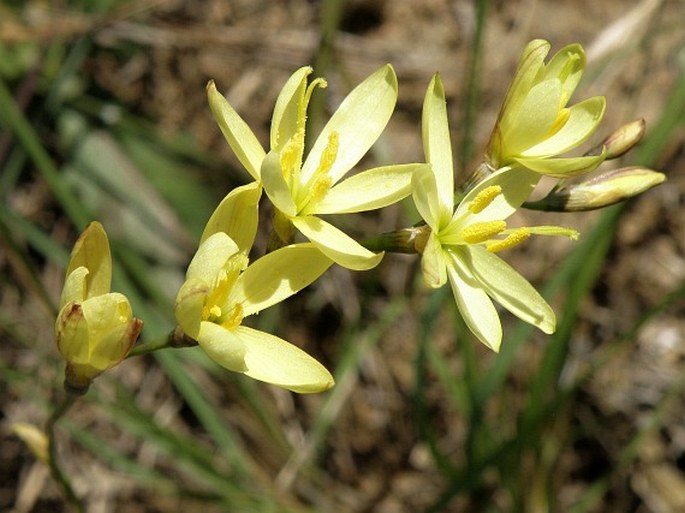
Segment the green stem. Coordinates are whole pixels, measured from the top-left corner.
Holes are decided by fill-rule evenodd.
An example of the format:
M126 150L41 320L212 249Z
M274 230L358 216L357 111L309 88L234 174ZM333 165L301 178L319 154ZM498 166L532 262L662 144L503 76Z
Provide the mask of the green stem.
M194 340L186 335L178 325L175 329L165 336L154 339L135 346L130 352L127 357L139 356L153 352L165 348L172 348L189 347L197 345L197 341Z
M391 232L386 233L364 240L359 244L372 251L381 251L410 254L422 253L430 234L430 228L426 225L406 228Z
M48 443L49 457L48 459L51 475L60 486L64 492L67 500L78 513L84 513L84 508L82 501L76 494L70 480L60 466L57 451L57 444L55 434L55 426L59 419L64 416L79 396L73 394L67 393L64 399L53 412L46 424L46 431L48 438Z

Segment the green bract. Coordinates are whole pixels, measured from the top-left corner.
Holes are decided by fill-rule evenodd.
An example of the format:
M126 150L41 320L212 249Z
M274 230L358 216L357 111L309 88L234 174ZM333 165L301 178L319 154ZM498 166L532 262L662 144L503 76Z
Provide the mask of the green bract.
M55 331L58 350L67 363L65 384L76 391L84 391L97 375L114 366L124 359L133 346L142 328L142 321L133 317L130 304L124 295L110 292L112 265L108 238L101 224L93 221L84 231L76 242L72 252L60 301L60 309L55 325Z
M532 234L578 236L575 231L553 226L543 226L512 229L507 228L506 219L517 210L528 197L539 180L541 175L527 169L506 167L494 173L472 189L454 210L453 203L453 170L444 92L439 76L435 75L428 89L423 106L423 140L426 159L432 167L417 171L412 181L414 201L420 214L432 231L423 250L422 269L425 280L431 287L440 287L449 280L459 309L468 327L486 345L496 351L500 348L502 336L501 324L492 298L520 318L547 333L554 332L555 316L549 305L525 279L493 253L520 243Z
M493 169L518 164L541 174L563 178L575 175L595 169L604 160L605 155L558 158L551 158L577 147L589 138L599 126L605 110L605 97L594 97L569 107L567 105L584 71L586 58L583 48L577 44L567 46L558 51L546 65L544 61L551 45L545 40L534 40L527 45L522 55L513 81L507 93L485 153L486 160Z

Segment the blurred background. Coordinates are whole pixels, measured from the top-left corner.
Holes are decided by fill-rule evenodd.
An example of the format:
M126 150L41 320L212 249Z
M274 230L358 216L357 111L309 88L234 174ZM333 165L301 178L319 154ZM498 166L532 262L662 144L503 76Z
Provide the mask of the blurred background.
M174 327L172 304L206 220L223 195L249 179L221 136L207 105L204 85L211 78L266 146L273 103L285 80L300 66L311 65L330 85L317 93L310 117L311 136L353 86L386 62L396 67L400 88L398 107L385 133L359 167L423 160L419 118L424 91L435 71L445 83L458 179L476 167L523 47L533 37L550 40L553 51L579 41L588 52L588 68L573 101L600 94L608 97L605 121L589 147L622 124L643 117L648 126L644 143L613 165L645 165L668 174L668 182L620 207L580 215L519 212L520 223L569 225L583 232L578 242L535 239L502 255L540 289L558 313L558 333L548 337L502 313L506 336L498 356L472 338L459 318L449 288L429 292L422 283L415 256L388 254L376 270L354 274L337 267L295 298L256 317L253 324L289 340L316 356L334 373L338 386L324 394L302 397L222 370L196 349L171 349L126 361L100 378L56 429L62 463L89 512L476 512L675 513L685 511L685 172L685 2L681 0L402 0L148 0L2 1L0 13L0 510L19 513L70 511L46 468L11 431L17 421L42 426L62 394L63 364L54 345L53 322L69 251L80 230L93 218L102 221L110 236L116 268L113 289L127 293L145 324L143 341L162 336ZM332 220L359 239L417 222L410 200L382 211ZM268 231L267 205L256 252L263 251Z

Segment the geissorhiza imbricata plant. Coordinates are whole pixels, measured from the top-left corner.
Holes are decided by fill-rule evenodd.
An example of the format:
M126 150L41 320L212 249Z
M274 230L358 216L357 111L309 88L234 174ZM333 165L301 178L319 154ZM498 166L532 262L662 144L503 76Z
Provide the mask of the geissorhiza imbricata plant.
M597 130L606 108L603 96L569 104L585 68L585 53L579 44L566 45L546 62L550 44L536 39L526 46L485 150L482 163L458 183L455 179L444 91L438 75L434 76L425 95L421 125L425 162L376 167L347 177L383 132L395 107L398 92L397 77L391 65L383 66L360 83L345 98L308 149L307 111L313 90L326 84L321 77L310 81L311 67L301 67L288 79L277 97L271 123L269 149L264 149L251 129L210 81L207 88L210 109L225 138L253 181L229 192L208 221L176 299L174 312L177 325L163 341L148 341L133 347L143 323L134 317L127 297L110 291L112 265L107 236L99 222L90 225L75 244L54 329L59 351L67 363L65 385L70 395L85 392L94 378L132 354L140 354L169 347L197 345L223 368L299 393L323 392L334 385L334 379L322 364L294 345L275 335L246 326L245 319L293 296L318 279L334 263L352 270L371 269L387 251L420 254L423 278L431 288L450 283L458 308L471 332L488 347L497 351L504 338L495 302L547 334L555 331L555 312L529 282L500 257L501 252L523 242L532 235L578 237L574 229L548 225L510 228L507 221L519 208L566 211L600 208L634 196L664 180L664 175L645 168L624 168L569 184L565 180L585 174L630 149L642 138L643 125L629 123L606 138L600 146L580 156L564 156L584 143ZM385 207L411 195L422 219L418 224L386 234L372 234L361 243L321 217L331 214L351 214ZM258 228L260 202L265 196L274 210L267 254L255 258L253 244ZM548 196L533 203L528 199L543 175L558 181ZM55 463L53 473L70 496L73 491ZM65 402L54 414L48 431L71 403Z

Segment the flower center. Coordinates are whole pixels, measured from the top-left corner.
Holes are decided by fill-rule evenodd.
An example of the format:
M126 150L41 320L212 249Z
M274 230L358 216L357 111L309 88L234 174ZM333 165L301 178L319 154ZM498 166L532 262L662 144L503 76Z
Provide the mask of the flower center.
M312 206L323 199L330 189L333 183L332 179L329 173L337 157L339 146L339 134L334 131L329 134L327 144L322 154L317 168L312 175L306 187L305 185L306 194L298 206L298 211L302 211L308 205Z
M216 279L214 287L207 297L203 309L202 320L214 323L219 324L229 329L233 329L240 325L244 316L242 305L238 304L232 305L228 304L230 293L234 286L237 279L242 271L247 267L248 259L246 255L239 253L229 258L223 269L220 270Z
M475 245L483 245L490 252L495 253L507 249L512 248L528 239L532 234L541 235L565 236L577 240L578 232L574 230L557 226L538 226L509 229L505 220L497 220L477 221L478 215L491 205L494 200L502 193L502 186L494 185L482 189L470 202L467 207L467 213L458 221L440 235L440 242L446 246L452 246L468 244ZM464 227L468 220L474 221Z

